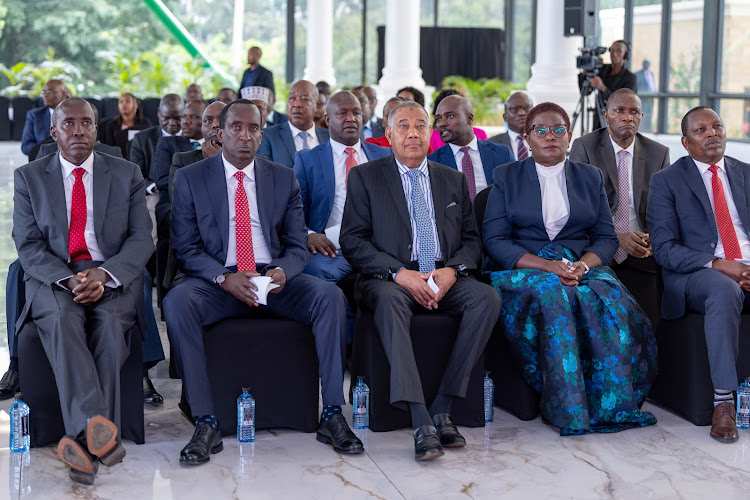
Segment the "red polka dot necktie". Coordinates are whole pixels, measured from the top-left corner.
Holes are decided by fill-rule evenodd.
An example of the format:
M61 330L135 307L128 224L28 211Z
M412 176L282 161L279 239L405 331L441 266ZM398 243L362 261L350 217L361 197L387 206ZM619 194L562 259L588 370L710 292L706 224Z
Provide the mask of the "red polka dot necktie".
M471 201L475 198L476 194L476 186L473 163L469 153L469 146L465 146L458 149L463 153L462 164L462 171L467 178L470 197Z
M712 174L712 188L714 203L714 210L720 237L722 242L726 260L742 259L742 255L735 230L728 207L724 192L722 181L717 172L719 166L713 165L708 169Z
M346 171L346 179L348 179L349 171L354 167L358 165L357 160L355 156L356 151L353 147L348 147L343 151L348 155L345 161Z
M253 247L251 221L248 202L243 181L245 174L240 171L233 174L238 183L235 198L235 219L236 241L237 267L239 272L256 270Z
M75 176L75 180L72 191L69 231L69 253L71 262L82 260L92 260L85 239L85 231L87 219L86 193L82 178L85 172L84 168L75 168L73 172Z

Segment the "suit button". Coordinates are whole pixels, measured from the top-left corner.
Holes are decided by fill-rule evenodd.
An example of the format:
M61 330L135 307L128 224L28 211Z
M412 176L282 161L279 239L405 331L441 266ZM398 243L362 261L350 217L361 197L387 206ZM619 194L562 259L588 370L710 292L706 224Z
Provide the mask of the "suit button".
M711 243L711 248L715 248L716 244L715 246L715 243Z
M221 264L224 265L225 265L225 260L221 260Z
M410 243L408 246L408 250L412 250L412 246Z

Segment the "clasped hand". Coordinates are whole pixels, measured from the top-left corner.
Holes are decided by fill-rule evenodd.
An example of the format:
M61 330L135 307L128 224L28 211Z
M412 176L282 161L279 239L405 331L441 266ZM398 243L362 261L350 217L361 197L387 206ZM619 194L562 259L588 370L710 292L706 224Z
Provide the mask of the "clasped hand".
M97 268L90 268L78 273L70 278L65 282L65 286L73 293L75 302L82 305L87 305L92 304L100 300L103 295L104 288L104 284L111 280L111 276L104 270Z
M569 264L562 261L550 261L548 272L556 274L559 278L562 284L566 286L578 286L585 273L585 268L580 262L576 262Z
M422 273L405 269L401 269L397 274L395 278L395 282L407 290L418 303L430 311L438 308L438 303L457 280L454 268L445 267L429 273ZM438 293L433 292L427 282L432 274L435 282L439 289Z
M236 298L252 307L257 307L258 305L256 292L258 288L250 279L261 275L253 271L244 271L240 272L227 274L224 281L221 285L222 288ZM279 293L284 287L286 283L286 275L282 269L276 268L267 271L265 275L272 278L272 283L279 286L268 293Z
M638 258L644 258L652 255L652 251L649 234L638 231L617 233L620 247L629 255Z
M716 259L712 263L712 267L728 276L737 282L744 291L750 292L750 266L735 260Z

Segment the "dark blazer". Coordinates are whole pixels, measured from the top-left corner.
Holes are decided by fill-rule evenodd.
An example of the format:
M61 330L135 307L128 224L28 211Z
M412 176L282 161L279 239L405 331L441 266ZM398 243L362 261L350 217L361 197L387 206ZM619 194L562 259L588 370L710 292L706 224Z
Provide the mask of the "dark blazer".
M274 126L272 125L277 125L288 122L288 115L279 112L275 110L274 111L273 120L268 120L267 118L267 127Z
M619 202L619 188L616 156L607 128L602 128L576 139L573 143L569 157L570 161L590 164L598 167L604 172L605 191L607 195L612 216L616 213ZM646 213L650 177L656 172L670 165L668 148L638 133L635 138L633 161L633 198L639 222L644 231L648 232Z
M42 285L48 286L70 275L68 245L69 228L62 170L58 155L50 155L18 168L14 173L13 237L26 278L26 304L19 320L20 325L25 319L34 296ZM134 283L132 293L137 305L143 303L143 295L141 277L146 264L154 250L151 234L152 223L146 207L144 181L137 166L128 161L94 152L93 192L96 240L105 259L101 267L105 268L121 282L125 291Z
M355 270L367 276L385 280L391 279L391 273L409 265L411 261L412 233L408 207L394 155L390 155L358 166L350 171L347 186L347 196L339 241L344 256ZM481 247L476 222L465 176L459 172L428 160L428 167L437 229L443 259L446 266L465 265L468 270L477 269L480 261Z
M171 245L176 251L179 268L187 275L201 278L208 281L227 271L225 267L229 234L229 211L226 178L221 154L179 169L175 175L171 222ZM255 157L255 171L256 193L260 220L265 240L272 258L268 265L283 268L288 281L301 273L306 266L308 257L307 239L299 187L293 170L263 159Z
M487 141L492 142L498 144L504 145L512 149L510 137L508 131L488 138Z
M708 194L698 169L691 157L686 156L679 159L672 165L651 176L647 213L650 230L650 238L656 261L662 268L664 287L661 313L664 319L677 319L685 313L685 300L686 286L689 274L699 270L715 258L714 254L718 239L717 225ZM750 165L725 156L724 160L731 191L742 225L747 234L750 227Z
M495 169L493 186L488 198L483 227L484 246L489 256L505 269L513 269L524 254L529 253L536 255L550 240L544 226L540 185L533 157ZM598 168L585 164L566 161L565 170L567 191L570 207L569 220L554 240L573 251L579 258L586 252L594 252L605 265L611 261L619 245L605 192L602 172Z
M308 229L319 233L323 232L332 210L335 196L335 178L331 142L326 142L308 151L297 152L294 165L295 174L300 185L303 208ZM369 161L384 157L393 153L390 149L362 142L361 146L364 153Z
M202 150L191 150L184 152L178 152L173 155L172 162L170 166L168 182L168 191L170 198L170 202L171 204L174 181L174 177L178 169L205 159Z
M173 154L180 152L193 151L192 142L188 138L181 136L171 136L169 137L163 137L158 140L151 167L151 177L154 181L159 191L159 199L155 208L155 212L157 221L161 221L169 215L170 207L170 196L168 191L169 187L168 183L170 167L172 163Z
M123 159L120 148L108 145L97 141L94 146L94 151ZM50 154L57 153L59 149L57 142L53 142L44 144L40 147L37 157L41 158Z
M46 107L32 109L27 113L24 128L22 135L22 142L21 149L24 155L28 155L33 147L51 135L50 130L51 122L50 113L50 109Z
M257 69L257 75L255 81L252 83L252 86L257 86L269 88L275 93L275 89L273 79L273 73L263 66L259 65ZM249 81L246 80L246 76L250 72L250 68L247 68L243 73L240 88L236 94L241 97L241 89L251 85Z
M163 135L161 127L158 125L153 127L147 128L135 135L132 142L129 157L130 161L137 164L140 168L143 176L147 181L151 180L151 176L150 172L152 162L158 141Z
M485 173L486 182L488 186L492 184L493 174L495 167L515 161L511 148L483 140L478 140L477 142L483 169ZM428 155L428 159L447 166L457 171L458 169L451 146L447 144Z
M263 129L264 135L257 154L265 157L272 161L288 167L292 168L294 164L294 159L297 153L289 124L285 123ZM315 126L315 130L319 143L322 144L329 140L329 133L327 129Z

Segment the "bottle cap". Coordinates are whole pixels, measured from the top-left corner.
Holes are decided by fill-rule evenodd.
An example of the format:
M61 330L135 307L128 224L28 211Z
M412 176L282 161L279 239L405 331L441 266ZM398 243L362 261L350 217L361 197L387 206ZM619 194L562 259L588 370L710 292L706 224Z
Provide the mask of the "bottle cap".
M357 380L360 381L364 381L364 376L357 376Z
M248 386L246 387L242 387L243 394L244 393L249 393L250 391L250 387Z
M491 371L487 370L486 372L485 370L485 377L489 377L491 375Z

